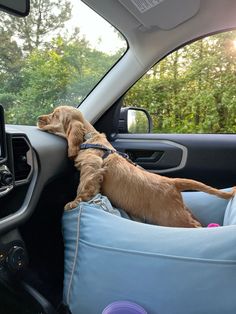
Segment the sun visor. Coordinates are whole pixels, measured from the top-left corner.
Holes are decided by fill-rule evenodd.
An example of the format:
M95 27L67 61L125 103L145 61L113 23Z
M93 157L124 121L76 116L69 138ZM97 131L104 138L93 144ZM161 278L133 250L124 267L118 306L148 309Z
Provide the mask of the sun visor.
M167 30L174 28L178 25L189 19L197 13L200 7L200 0L119 0L121 4L127 8L143 26L147 28L158 27L162 29Z

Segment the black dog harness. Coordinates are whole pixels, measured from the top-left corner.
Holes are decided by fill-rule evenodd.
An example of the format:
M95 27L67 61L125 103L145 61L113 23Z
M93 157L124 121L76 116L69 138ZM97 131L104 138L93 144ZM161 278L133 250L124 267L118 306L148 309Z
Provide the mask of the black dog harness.
M128 154L111 149L103 145L99 144L81 144L80 147L80 149L97 149L101 150L105 152L102 157L104 159L109 156L109 155L114 153L118 154L130 162L133 163L130 159L128 155Z

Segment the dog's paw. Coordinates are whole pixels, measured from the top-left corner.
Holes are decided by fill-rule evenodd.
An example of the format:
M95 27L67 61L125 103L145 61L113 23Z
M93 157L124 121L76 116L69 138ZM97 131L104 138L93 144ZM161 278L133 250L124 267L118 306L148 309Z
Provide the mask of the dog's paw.
M70 210L76 208L79 204L81 200L79 199L80 200L75 200L68 203L64 206L64 210Z

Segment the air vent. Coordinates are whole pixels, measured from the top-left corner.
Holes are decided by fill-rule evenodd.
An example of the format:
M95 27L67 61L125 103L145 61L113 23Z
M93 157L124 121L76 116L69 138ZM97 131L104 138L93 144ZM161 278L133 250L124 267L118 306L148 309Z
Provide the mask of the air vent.
M31 152L31 148L26 138L22 137L13 137L12 140L13 153L14 165L14 170L15 182L18 183L24 182L28 180L31 174L32 170L32 163Z

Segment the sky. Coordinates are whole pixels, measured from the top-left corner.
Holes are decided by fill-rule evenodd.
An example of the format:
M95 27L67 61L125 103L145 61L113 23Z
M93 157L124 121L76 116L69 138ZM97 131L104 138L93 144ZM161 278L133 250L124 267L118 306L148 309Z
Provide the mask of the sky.
M119 49L126 45L125 41L122 41L113 30L113 27L106 21L91 9L85 5L82 1L78 0L70 0L74 8L72 12L72 20L69 22L70 26L79 26L81 34L85 35L86 39L90 42L91 47L102 51L108 53L115 53Z

